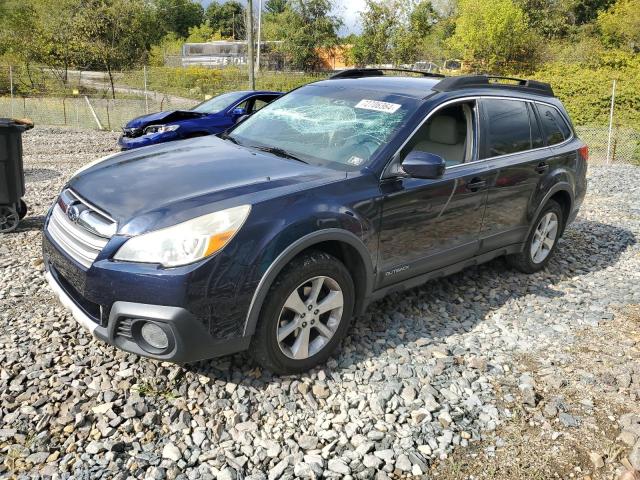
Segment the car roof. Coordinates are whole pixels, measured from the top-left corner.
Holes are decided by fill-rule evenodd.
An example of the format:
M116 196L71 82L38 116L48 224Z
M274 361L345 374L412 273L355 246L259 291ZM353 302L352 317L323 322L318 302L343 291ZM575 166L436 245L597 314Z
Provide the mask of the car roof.
M237 93L241 93L247 95L251 94L256 95L270 94L277 95L281 95L285 92L274 91L260 90L238 90ZM231 93L233 92L229 92L227 93Z
M412 77L410 76L373 76L369 77L347 78L338 78L319 81L312 85L323 85L330 86L334 88L359 88L379 91L379 92L406 96L418 99L423 99L434 91L431 89L442 79L438 78Z
M448 77L418 71L414 72L425 76L420 77L401 75L385 75L384 70L403 72L408 70L396 69L354 69L340 72L327 80L317 82L313 84L341 88L357 88L375 90L380 92L404 96L419 99L424 99L435 93L439 93L456 96L462 93L473 95L501 95L532 99L542 98L551 103L560 103L556 98L550 85L539 81L487 75L473 75Z

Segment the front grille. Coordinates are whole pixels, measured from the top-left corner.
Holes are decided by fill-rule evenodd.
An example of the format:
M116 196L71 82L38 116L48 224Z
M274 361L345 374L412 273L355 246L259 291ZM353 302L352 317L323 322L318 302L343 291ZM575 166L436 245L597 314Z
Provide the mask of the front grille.
M51 237L61 249L83 266L89 268L106 245L109 239L116 232L116 223L84 202L69 190L65 190L61 195L51 214L47 229Z

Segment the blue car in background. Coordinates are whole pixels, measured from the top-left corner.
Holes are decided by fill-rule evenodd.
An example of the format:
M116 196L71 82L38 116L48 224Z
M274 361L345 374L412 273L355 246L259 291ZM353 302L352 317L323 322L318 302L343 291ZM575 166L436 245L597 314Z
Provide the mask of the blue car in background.
M262 91L239 91L222 94L206 101L189 110L164 111L138 117L127 123L123 128L123 133L118 142L122 150L128 150L136 148L170 141L220 133L231 127L240 119L257 111L280 96L282 92Z

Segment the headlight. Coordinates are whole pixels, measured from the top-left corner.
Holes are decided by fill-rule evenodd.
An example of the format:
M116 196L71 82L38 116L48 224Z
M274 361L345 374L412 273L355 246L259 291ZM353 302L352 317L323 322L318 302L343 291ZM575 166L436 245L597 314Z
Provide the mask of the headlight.
M144 133L145 135L155 133L161 133L174 131L178 129L180 125L150 125L144 129Z
M167 267L173 267L189 264L218 252L232 239L242 226L251 209L249 204L205 215L173 226L137 236L130 239L119 249L114 258L123 261L146 263L157 263Z

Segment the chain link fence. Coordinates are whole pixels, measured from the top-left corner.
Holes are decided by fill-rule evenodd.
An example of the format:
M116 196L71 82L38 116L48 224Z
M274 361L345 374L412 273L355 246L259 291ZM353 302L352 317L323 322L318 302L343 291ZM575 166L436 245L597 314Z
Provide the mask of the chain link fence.
M152 112L181 109L190 109L198 103L222 92L249 88L246 72L240 69L145 69L111 73L77 70L57 71L40 67L36 68L0 66L0 117L29 117L38 125L65 126L77 129L119 130L125 123L133 118ZM595 163L631 163L640 165L640 130L616 122L614 101L614 113L609 124L576 126L577 134L590 146L590 160ZM305 83L326 77L328 73L305 74L300 72L259 72L257 88L286 91Z
M617 125L613 125L611 132L611 137L609 137L609 126L576 126L578 136L589 146L590 154L590 162L607 164L610 163L628 163L640 165L640 131Z
M86 95L78 95L66 97L42 97L38 96L14 98L6 97L0 97L0 117L31 118L36 125L59 126L67 126L79 129L118 130L127 122L133 118L149 113L168 110L190 109L197 104L198 100L182 99L175 97L150 95L148 99L124 98L113 99Z

